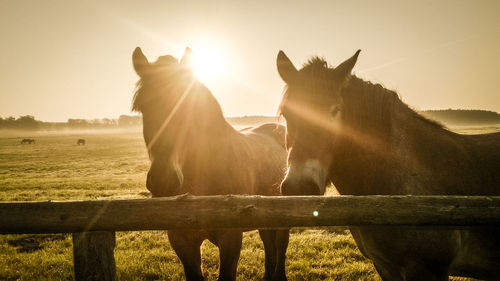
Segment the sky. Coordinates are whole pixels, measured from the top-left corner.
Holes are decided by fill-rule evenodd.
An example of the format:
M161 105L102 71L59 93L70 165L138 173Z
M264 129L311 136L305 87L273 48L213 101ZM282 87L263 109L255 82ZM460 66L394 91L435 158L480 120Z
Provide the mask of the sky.
M34 115L36 119L46 121L65 121L69 118L115 118L123 114L131 114L131 102L138 77L132 67L131 56L135 47L140 46L150 61L167 54L181 58L185 47L191 47L201 62L210 62L210 68L203 66L206 77L200 77L219 101L226 116L259 115L275 115L283 92L284 83L276 72L276 54L282 49L299 68L312 55L323 56L333 67L353 55L358 48L362 50L353 72L358 76L397 91L403 101L416 110L458 108L500 111L500 0L469 0L403 1L399 0L357 1L155 1L0 0L0 117Z

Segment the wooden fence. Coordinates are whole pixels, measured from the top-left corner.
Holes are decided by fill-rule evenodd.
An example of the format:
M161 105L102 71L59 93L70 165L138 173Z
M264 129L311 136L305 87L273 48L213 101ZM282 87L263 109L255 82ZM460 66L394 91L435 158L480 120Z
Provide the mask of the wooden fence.
M148 199L47 202L0 202L0 234L43 233L73 233L73 240L75 275L75 280L115 280L115 265L113 253L115 245L115 231L163 230L174 229L238 228L250 229L255 228L339 226L368 226L379 227L402 226L439 228L444 227L458 228L469 227L500 227L500 196L336 196L332 197L310 196L274 197L252 196L197 196L182 195L176 197Z

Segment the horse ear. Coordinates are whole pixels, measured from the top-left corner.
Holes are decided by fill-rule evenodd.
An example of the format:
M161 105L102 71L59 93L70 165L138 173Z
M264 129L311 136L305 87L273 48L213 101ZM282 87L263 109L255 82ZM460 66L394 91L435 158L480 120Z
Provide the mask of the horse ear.
M147 59L143 53L140 47L136 47L133 53L132 58L134 68L137 74L141 77L143 77L146 73L149 66L149 63Z
M293 64L290 59L286 56L284 52L280 50L277 56L277 69L280 76L285 83L290 84L290 82L296 80L296 76L298 75L298 71Z
M347 80L347 79L350 75L353 68L356 63L356 62L361 50L357 50L357 51L353 56L342 63L335 68L335 75L343 82Z
M194 55L192 51L189 47L186 47L185 52L179 64L191 70L191 72L194 68Z

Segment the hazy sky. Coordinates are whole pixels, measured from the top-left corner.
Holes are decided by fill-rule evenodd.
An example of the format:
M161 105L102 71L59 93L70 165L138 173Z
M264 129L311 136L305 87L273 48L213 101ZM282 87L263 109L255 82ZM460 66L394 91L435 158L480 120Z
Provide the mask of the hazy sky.
M301 66L311 55L319 55L335 66L359 49L363 50L354 71L358 76L380 83L398 92L404 101L416 109L464 108L500 111L500 0L403 1L399 0L375 1L102 1L48 1L0 0L0 117L15 116L30 114L43 121L64 121L70 118L115 118L122 114L130 114L130 106L137 77L131 65L131 53L139 45L151 61L164 53L180 57L186 45L206 56L207 49L212 48L219 65L224 71L205 82L219 101L226 116L275 114L284 86L276 71L275 58L280 49L284 50L296 65Z

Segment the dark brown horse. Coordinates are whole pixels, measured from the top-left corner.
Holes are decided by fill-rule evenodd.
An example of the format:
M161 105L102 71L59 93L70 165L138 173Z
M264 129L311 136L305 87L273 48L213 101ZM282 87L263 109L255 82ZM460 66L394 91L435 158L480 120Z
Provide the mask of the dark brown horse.
M35 139L30 139L26 138L22 140L21 143L22 144L27 144L25 143L30 144L35 143Z
M132 109L142 112L144 137L152 163L148 173L146 185L154 197L171 196L186 193L197 195L245 194L264 195L279 195L279 185L285 174L286 168L286 151L284 147L284 127L273 124L268 124L240 133L226 122L218 103L209 90L193 76L192 62L192 54L188 47L180 63L173 56L161 56L155 63L149 63L139 47L133 52L133 63L135 70L140 77ZM200 255L200 245L206 238L219 247L220 261L219 280L235 280L242 239L242 229L220 230L207 230L198 231L172 230L168 232L169 240L173 248L182 262L187 280L203 280ZM265 249L265 279L286 280L285 271L285 257L288 240L288 230L259 230Z
M326 185L332 181L340 194L361 195L500 195L500 133L480 135L461 135L448 131L438 124L419 115L400 100L397 93L350 75L360 51L335 68L330 68L324 60L314 57L302 69L297 70L285 54L280 52L277 59L278 72L287 85L280 109L287 122L288 173L281 188L284 195L324 194ZM384 280L448 280L449 275L468 276L483 279L500 279L500 232L498 228L487 230L483 229L455 230L445 229L419 230L401 227L381 228L351 227L351 231L358 246L364 255L372 260L378 272Z

